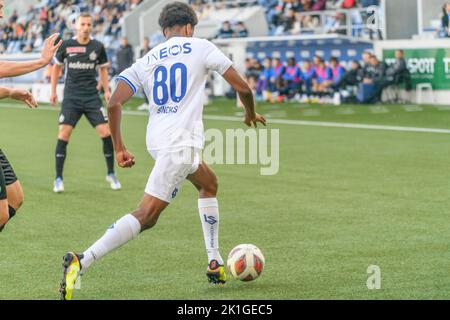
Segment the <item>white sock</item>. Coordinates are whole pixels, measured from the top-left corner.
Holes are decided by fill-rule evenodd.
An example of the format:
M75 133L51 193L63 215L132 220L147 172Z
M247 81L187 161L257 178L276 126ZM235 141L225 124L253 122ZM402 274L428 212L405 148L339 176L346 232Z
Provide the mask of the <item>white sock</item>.
M217 260L219 264L223 264L223 260L219 252L219 243L218 239L219 231L219 213L218 202L216 198L206 198L204 199L199 199L198 201L199 213L201 221L208 258L209 262L213 260Z
M120 219L110 227L102 237L83 253L84 257L81 261L82 268L82 272L86 271L95 261L100 259L108 253L120 247L135 238L141 232L141 224L133 215L129 214Z

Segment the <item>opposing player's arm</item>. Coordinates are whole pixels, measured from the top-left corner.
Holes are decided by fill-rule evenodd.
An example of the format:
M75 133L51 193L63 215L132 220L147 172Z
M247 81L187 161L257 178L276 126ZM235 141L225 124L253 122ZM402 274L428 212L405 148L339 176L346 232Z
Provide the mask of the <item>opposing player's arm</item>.
M109 84L109 76L108 72L109 66L103 66L99 68L99 74L100 82L103 88L104 92L104 97L107 104L109 103L111 96L111 94Z
M57 92L57 84L61 75L62 65L58 63L57 63L53 66L51 74L51 95L50 100L51 104L56 105L57 101L58 101Z
M259 122L266 126L266 121L265 117L255 112L255 107L253 94L251 89L248 84L239 74L234 67L231 66L223 75L224 79L235 89L239 96L245 108L245 118L244 122L248 127L252 126L257 127L257 123Z
M4 61L0 61L0 78L20 76L37 70L44 67L50 62L53 57L55 53L61 45L62 41L54 44L60 34L54 34L45 40L43 49L41 53L41 58L35 60L22 62Z
M102 44L100 49L99 58L98 56L99 72L99 81L104 91L104 97L107 104L108 104L111 97L111 94L109 84L109 76L108 72L110 65L106 51L106 50L103 44Z
M132 167L135 163L134 155L127 151L122 138L121 131L121 124L122 106L134 95L134 91L132 89L128 84L123 81L119 81L117 87L109 100L108 107L109 125L113 141L116 154L117 161L119 166L123 168L128 168Z
M13 89L2 87L0 87L0 99L9 98L25 102L30 108L34 108L38 107L38 105L35 99L31 93L29 91L25 90L17 89Z

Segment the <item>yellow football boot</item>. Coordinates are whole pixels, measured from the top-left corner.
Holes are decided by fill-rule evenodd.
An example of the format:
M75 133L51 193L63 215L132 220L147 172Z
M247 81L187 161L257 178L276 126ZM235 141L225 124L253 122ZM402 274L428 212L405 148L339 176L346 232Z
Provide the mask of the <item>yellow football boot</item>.
M224 266L219 264L217 260L212 260L209 265L206 274L207 278L210 283L218 284L222 284L222 285L226 283L227 278Z
M63 258L63 278L60 286L61 300L71 300L72 298L73 291L75 288L77 280L80 275L81 267L80 261L83 256L72 252L68 252Z

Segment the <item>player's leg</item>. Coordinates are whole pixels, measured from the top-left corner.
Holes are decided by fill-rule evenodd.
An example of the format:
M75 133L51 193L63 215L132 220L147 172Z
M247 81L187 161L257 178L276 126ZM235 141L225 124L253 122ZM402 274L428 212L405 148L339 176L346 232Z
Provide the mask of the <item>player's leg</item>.
M122 246L137 237L140 232L152 228L156 224L161 213L168 205L169 203L152 196L145 194L137 210L124 216L108 228L105 234L82 254L78 254L71 252L67 253L63 258L63 264L64 272L60 290L62 300L71 300L75 284L80 274L85 272L92 264L114 250Z
M173 198L173 191L187 176L190 172L191 167L188 165L179 165L173 163L173 159L169 154L164 154L156 159L155 165L150 176L145 190L145 194L139 204L138 209L124 217L111 226L103 237L83 253L84 256L81 261L81 266L85 269L89 268L94 261L99 259L107 253L124 244L137 236L139 232L152 228L156 223L162 211L166 208Z
M62 124L59 126L58 137L55 152L55 166L56 176L54 184L54 192L59 193L64 192L63 175L64 166L67 155L67 146L70 140L71 135L74 128L73 126L66 124Z
M121 185L115 174L114 161L115 163L114 156L114 150L113 143L110 131L108 124L100 124L95 128L98 134L102 140L103 146L103 151L106 162L107 168L107 173L106 180L110 183L111 189L116 190L121 190Z
M224 262L219 251L219 210L217 197L218 185L216 176L210 167L206 163L201 162L196 172L188 176L188 180L196 187L199 193L198 208L203 231L204 238L209 264L207 273L208 281L216 283L223 283L226 281L226 277L224 267Z
M15 216L19 209L22 205L24 200L24 196L22 187L19 181L17 179L15 182L6 186L7 200L3 200L5 203L0 205L2 208L0 211L7 212L7 215L0 213L0 216L6 217L6 220L0 218L0 232L2 231L7 222L11 221L11 219ZM6 207L5 206L6 203Z
M18 180L16 175L12 167L4 153L0 149L0 199L2 202L0 210L0 231L2 230L7 222L13 218L23 203L24 197L22 186Z
M102 237L82 254L78 254L70 252L65 255L63 263L64 271L63 280L61 284L61 298L65 300L71 299L74 286L79 274L84 272L96 261L110 252L120 247L135 238L142 231L150 229L156 224L161 213L169 204L174 196L176 190L186 177L197 169L197 165L192 161L188 163L174 163L172 154L166 153L156 158L155 165L150 176L145 190L145 194L137 210L123 217L111 226ZM194 157L196 153L191 153Z
M1 164L0 165L0 232L1 232L8 221L9 219L8 205L7 196L6 183Z
M21 184L18 180L13 183L8 185L7 184L6 190L7 188L7 197L9 208L10 216L10 220L15 215L22 205L24 201L24 194L23 189Z
M55 162L56 178L54 182L54 192L59 193L64 192L63 175L64 166L67 155L67 146L70 140L73 131L76 126L82 115L82 112L77 105L77 101L65 100L63 102L61 111L59 119L59 127L57 143L55 153Z
M115 174L114 161L114 150L113 143L108 123L108 119L104 108L100 108L97 106L101 105L101 101L96 99L91 103L89 103L85 110L85 114L87 118L90 123L95 129L100 138L102 139L104 156L106 161L107 169L106 181L110 183L111 189L116 190L121 190L121 185Z
M137 209L131 213L126 215L117 221L106 231L105 235L101 238L84 252L80 261L83 271L87 270L95 261L100 259L108 253L120 247L135 238L138 234L155 226L161 213L169 204L169 203L150 195L145 194L142 199Z

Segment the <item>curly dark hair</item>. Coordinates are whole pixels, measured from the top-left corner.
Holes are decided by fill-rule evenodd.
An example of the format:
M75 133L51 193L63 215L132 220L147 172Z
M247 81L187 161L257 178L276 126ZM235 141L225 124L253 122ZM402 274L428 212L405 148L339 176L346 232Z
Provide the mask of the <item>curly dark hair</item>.
M175 26L184 26L190 24L192 25L192 27L196 26L198 22L197 16L195 12L188 4L181 2L173 2L166 5L163 9L160 15L159 20L159 24L162 29L171 28Z

